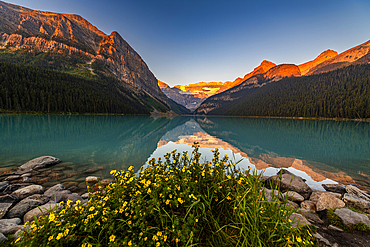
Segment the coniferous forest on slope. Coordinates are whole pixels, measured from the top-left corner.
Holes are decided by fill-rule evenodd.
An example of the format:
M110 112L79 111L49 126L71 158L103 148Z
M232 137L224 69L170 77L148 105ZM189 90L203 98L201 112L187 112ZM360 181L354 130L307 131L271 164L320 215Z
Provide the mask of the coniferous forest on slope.
M149 114L151 109L149 105L139 101L133 93L127 90L117 82L114 78L101 76L94 79L85 78L53 70L28 66L0 62L0 111L30 112L61 113L103 113L126 114Z
M287 117L332 118L365 119L370 117L370 65L361 65L351 66L322 74L309 76L285 78L279 81L268 84L260 88L254 88L240 91L232 97L241 97L240 99L226 103L222 102L220 107L208 113L210 115L258 116Z

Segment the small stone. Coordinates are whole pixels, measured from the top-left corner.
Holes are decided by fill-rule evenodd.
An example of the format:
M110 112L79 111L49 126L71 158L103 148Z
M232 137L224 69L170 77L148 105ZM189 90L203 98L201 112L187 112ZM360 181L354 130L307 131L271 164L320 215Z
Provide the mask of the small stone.
M303 201L300 205L301 208L304 209L308 210L309 211L316 211L316 205L313 201L307 200L308 201Z
M32 177L32 173L24 173L26 174L22 174L21 177Z
M13 203L17 201L18 199L18 198L11 195L3 195L5 196L0 196L0 203Z
M304 197L296 192L292 191L288 191L288 192L283 193L283 197L286 197L290 200L294 202L300 202L304 201Z
M19 230L24 228L24 226L22 225L14 225L10 226L6 226L2 228L0 228L0 233L5 234L11 234L17 232Z
M337 231L342 232L344 231L340 228L332 225L329 225L328 228L330 230L334 230Z
M370 221L368 216L367 215L358 213L351 210L347 208L340 208L342 209L337 209L333 212L337 215L342 219L344 225L349 227L355 224L362 223L370 227Z
M23 218L24 214L36 207L44 204L48 202L49 198L46 196L38 194L34 194L22 200L9 210L7 214L7 217L11 218L15 218L15 217L19 218Z
M29 182L30 182L31 179L28 177L23 177L22 182L26 182L24 183Z
M1 233L0 234L0 243L2 243L8 240L8 238L3 235L5 234Z
M81 196L76 193L71 193L73 194L64 194L61 199L62 201L67 202L69 200L73 202L73 204L77 202L75 201L81 201L84 199Z
M8 226L17 225L21 224L21 219L19 218L13 218L11 219L0 219L0 228L2 228Z
M325 190L330 192L339 193L343 195L345 192L346 194L346 189L344 185L338 184L322 184L322 186Z
M7 212L9 208L14 204L12 203L0 203L0 219L2 219Z
M356 187L350 185L349 184L346 188L347 193L354 196L358 197L362 199L370 202L370 196L364 191L363 191Z
M62 201L63 196L66 194L71 194L71 191L69 190L61 190L63 191L56 192L50 199L50 201L53 201L57 203L61 201Z
M86 180L85 178L86 183L94 183L98 182L98 178L94 176L88 176L90 177L86 177Z
M345 203L341 200L332 195L325 193L323 193L317 202L316 206L316 210L319 211L326 209L339 208L345 207Z
M295 213L291 213L293 214L288 218L293 222L292 227L299 227L309 225L311 225L311 223L307 221L307 220L303 215Z
M42 156L40 157L39 157L29 161L18 168L18 170L24 171L27 170L33 170L51 166L57 164L61 162L61 160L51 156Z
M0 192L4 190L9 184L9 182L7 181L3 182L0 182Z
M5 188L3 192L3 194L10 194L15 191L22 188L26 187L28 185L22 184L11 184Z
M291 207L295 208L293 209L298 209L299 207L300 206L296 203L289 200L287 200L287 204Z
M337 244L336 243L332 245L329 240L328 240L322 236L318 233L313 233L315 234L312 234L316 239L318 243L318 246L325 246L334 247L336 245L337 247Z
M4 179L4 181L9 181L16 180L20 178L20 175L14 175L10 176Z
M24 215L23 220L25 222L34 220L34 216L36 216L36 218L39 218L41 216L47 216L52 212L56 210L59 210L59 208L62 208L57 206L54 201L52 201L48 203L41 206L37 208L35 208L28 212Z
M11 195L16 197L20 200L21 200L31 195L36 194L41 194L44 192L44 188L40 185L31 185L17 190L12 193Z
M89 193L85 193L80 196L84 199L88 199L89 197Z
M300 209L297 212L301 214L310 222L314 224L322 224L320 225L324 224L324 221L321 220L319 216L315 213L308 211Z
M343 197L343 201L345 202L347 206L352 207L366 213L370 213L370 202L368 201L353 195L346 193Z
M64 190L65 190L65 189L64 185L60 184L57 184L55 185L44 192L44 195L50 198L50 197L54 197L52 196L57 192Z

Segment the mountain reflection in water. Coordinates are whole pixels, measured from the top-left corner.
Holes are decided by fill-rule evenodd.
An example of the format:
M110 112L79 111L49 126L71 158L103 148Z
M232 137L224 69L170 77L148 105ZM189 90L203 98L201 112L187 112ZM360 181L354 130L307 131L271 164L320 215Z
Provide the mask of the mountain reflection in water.
M212 160L211 148L219 148L221 155L227 154L236 161L243 159L238 165L244 169L251 167L268 175L274 175L279 167L284 167L296 174L305 178L311 187L321 189L321 183L356 183L369 189L370 173L370 122L275 119L218 117L197 117L181 116L173 118L142 116L111 116L19 115L0 115L0 172L5 173L38 156L51 155L60 158L63 162L42 173L36 181L48 187L58 182L83 188L85 177L91 175L97 176L103 179L112 179L109 173L111 169L124 170L133 165L136 171L152 157L158 158L175 149L191 153L193 142L199 142L203 159Z

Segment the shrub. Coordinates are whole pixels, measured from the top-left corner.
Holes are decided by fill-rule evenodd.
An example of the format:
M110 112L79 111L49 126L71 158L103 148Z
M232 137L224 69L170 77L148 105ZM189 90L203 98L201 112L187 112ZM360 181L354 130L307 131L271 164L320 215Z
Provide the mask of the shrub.
M17 244L21 246L165 246L314 246L314 239L308 229L292 228L289 218L293 210L275 198L269 203L266 199L257 174L250 171L242 172L225 156L220 159L218 150L213 150L214 157L211 162L200 163L199 146L195 144L190 158L186 152L181 154L174 151L157 160L151 159L146 167L136 174L131 166L126 172L112 170L111 174L115 177L115 183L111 183L104 189L98 186L95 193L85 206L78 202L74 206L68 201L59 213L53 213L30 224L30 229Z

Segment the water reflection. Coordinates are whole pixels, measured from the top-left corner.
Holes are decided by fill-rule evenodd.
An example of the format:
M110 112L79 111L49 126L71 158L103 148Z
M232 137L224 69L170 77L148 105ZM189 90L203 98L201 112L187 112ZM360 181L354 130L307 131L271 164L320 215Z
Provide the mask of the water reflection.
M276 173L277 167L283 167L307 179L307 183L312 187L322 189L320 184L338 182L346 184L355 182L364 187L369 186L370 176L370 122L269 119L238 118L222 117L199 117L153 118L149 116L73 116L51 115L0 115L0 173L12 170L31 159L43 155L51 155L64 160L50 171L46 171L37 178L38 182L48 185L58 182L68 183L80 187L84 187L84 178L90 174L104 178L110 178L109 171L113 169L124 170L133 165L137 171L150 157L161 157L167 152L174 150L191 152L193 142L200 142L202 158L212 160L211 148L219 148L222 155L227 154L231 157L235 156L235 161L242 159L240 165L244 170L249 166L270 175Z

